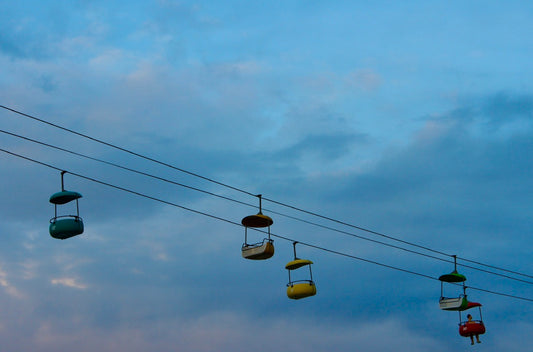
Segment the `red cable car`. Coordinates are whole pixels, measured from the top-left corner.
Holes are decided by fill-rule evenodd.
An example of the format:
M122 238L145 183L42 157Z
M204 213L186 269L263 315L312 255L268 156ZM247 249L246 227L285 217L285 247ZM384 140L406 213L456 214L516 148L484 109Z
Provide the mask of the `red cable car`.
M481 304L476 302L468 302L468 307L464 310L476 307L480 308L479 309L479 320L473 320L470 314L467 315L467 321L462 321L461 315L461 311L459 311L459 334L464 337L471 337L471 343L474 344L474 337L476 337L477 342L480 343L479 336L485 333L486 329L482 319Z

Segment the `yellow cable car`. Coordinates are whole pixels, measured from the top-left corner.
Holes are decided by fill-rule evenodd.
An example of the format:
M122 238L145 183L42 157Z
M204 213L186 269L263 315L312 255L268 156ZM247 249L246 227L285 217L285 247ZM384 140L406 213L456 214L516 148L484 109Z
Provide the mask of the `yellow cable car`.
M287 263L285 267L288 271L289 279L287 286L287 296L292 299L299 299L307 297L314 296L317 292L315 283L312 278L311 264L314 263L310 260L297 258L296 253L296 244L299 242L293 242L294 254L294 260ZM291 271L304 267L304 266L308 266L309 270L309 279L299 280L291 280Z
M270 227L273 223L273 220L268 216L261 213L261 195L258 195L260 203L259 208L259 214L251 215L244 217L241 222L245 229L245 239L241 249L242 257L246 259L257 260L262 260L270 258L274 255L274 248L273 241L270 237ZM264 228L268 227L268 238L264 238L263 241L255 243L248 243L248 237L247 232L248 228Z

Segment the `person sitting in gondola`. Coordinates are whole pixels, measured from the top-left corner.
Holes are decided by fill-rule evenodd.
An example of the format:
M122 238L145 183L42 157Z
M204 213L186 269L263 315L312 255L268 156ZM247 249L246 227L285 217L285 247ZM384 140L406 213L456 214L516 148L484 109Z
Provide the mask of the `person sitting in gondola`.
M471 324L475 323L475 322L470 314L468 314L467 316L468 322L467 320L466 324ZM474 334L472 334L471 336L470 334L471 344L472 345L474 345ZM476 340L477 343L481 343L481 342L479 338L479 334L475 334Z

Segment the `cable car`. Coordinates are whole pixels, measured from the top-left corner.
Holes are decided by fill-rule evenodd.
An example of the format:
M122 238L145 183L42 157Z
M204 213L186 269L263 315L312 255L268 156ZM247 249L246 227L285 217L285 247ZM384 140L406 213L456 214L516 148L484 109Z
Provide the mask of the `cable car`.
M293 242L294 256L294 260L287 263L285 267L288 271L289 279L287 286L287 296L292 299L299 299L307 297L314 296L317 292L315 283L312 278L311 264L314 263L310 260L297 258L296 253L296 244L299 242ZM309 270L309 279L301 280L291 280L291 271L304 267L304 266L308 266Z
M53 194L49 199L50 203L54 204L55 211L55 215L50 221L49 232L52 237L58 239L66 239L83 233L84 227L82 219L79 215L79 210L78 199L82 197L80 193L72 191L66 191L64 188L64 175L67 171L61 171L61 181L62 191ZM63 205L73 201L76 201L76 215L58 215L57 209L59 205Z
M466 281L466 277L463 275L458 273L457 270L456 256L454 254L454 271L448 274L441 275L439 279L441 282L441 295L439 301L439 305L440 309L444 310L453 311L459 311L467 309L468 305L468 301L465 292L465 288L464 282ZM463 289L463 294L456 297L449 298L444 296L444 282L457 284L458 283L462 283Z
M486 330L484 323L482 319L481 304L476 302L468 302L468 306L465 310L477 307L479 310L479 320L473 320L470 314L467 314L468 320L462 322L461 311L459 311L459 334L464 337L471 337L471 343L474 344L474 335L479 344L479 335L485 334Z
M442 275L438 278L441 282L441 296L439 302L440 309L459 312L459 334L464 337L470 337L472 345L474 342L474 338L475 336L477 341L479 344L479 335L484 334L486 330L482 318L481 307L480 303L468 301L466 291L467 287L465 284L466 278L464 275L457 273L457 259L454 254L454 269L451 273ZM443 289L444 282L455 284L462 283L463 294L458 297L449 298L444 296ZM461 312L475 307L479 307L479 320L473 320L470 314L467 315L468 319L467 321L462 321L462 316Z
M274 246L270 234L270 227L273 223L273 221L269 216L262 214L261 207L261 195L258 195L259 199L259 214L251 215L244 217L241 222L245 229L245 237L244 242L241 248L242 257L246 259L257 260L262 260L270 258L274 255ZM268 227L268 238L264 238L263 241L255 243L248 243L248 237L247 232L248 228L264 228Z

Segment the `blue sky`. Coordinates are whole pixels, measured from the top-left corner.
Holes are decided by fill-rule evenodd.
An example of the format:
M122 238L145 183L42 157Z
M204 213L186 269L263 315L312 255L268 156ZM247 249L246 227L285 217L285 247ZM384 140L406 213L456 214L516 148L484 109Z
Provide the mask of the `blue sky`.
M434 250L529 275L531 256L533 164L533 38L533 5L525 1L368 2L356 1L319 2L169 1L144 2L26 1L5 3L0 14L0 104L254 194ZM214 351L328 350L419 351L453 351L471 347L458 333L456 312L439 311L440 282L356 259L353 256L435 278L454 269L452 264L391 247L405 245L265 200L262 207L274 220L276 255L267 261L245 261L239 253L245 232L241 227L66 174L65 187L83 194L79 207L86 226L83 235L61 242L48 235L48 223L54 212L48 198L61 187L59 171L0 152L2 176L0 270L0 350L13 351ZM105 146L1 108L0 129L125 166L245 203L241 204L146 177L0 133L1 148L75 173L239 223L243 217L257 212L257 198ZM491 291L533 299L531 284L460 266L470 287L485 289L468 291L471 300L481 302L487 331L476 349L487 351L528 351L527 339L533 332L533 303L487 292ZM294 302L285 296L286 263L292 259L292 244L281 236L351 255L347 257L299 244L298 255L312 260L318 295ZM376 244L351 235L364 236L390 245ZM447 260L451 258L408 247Z

